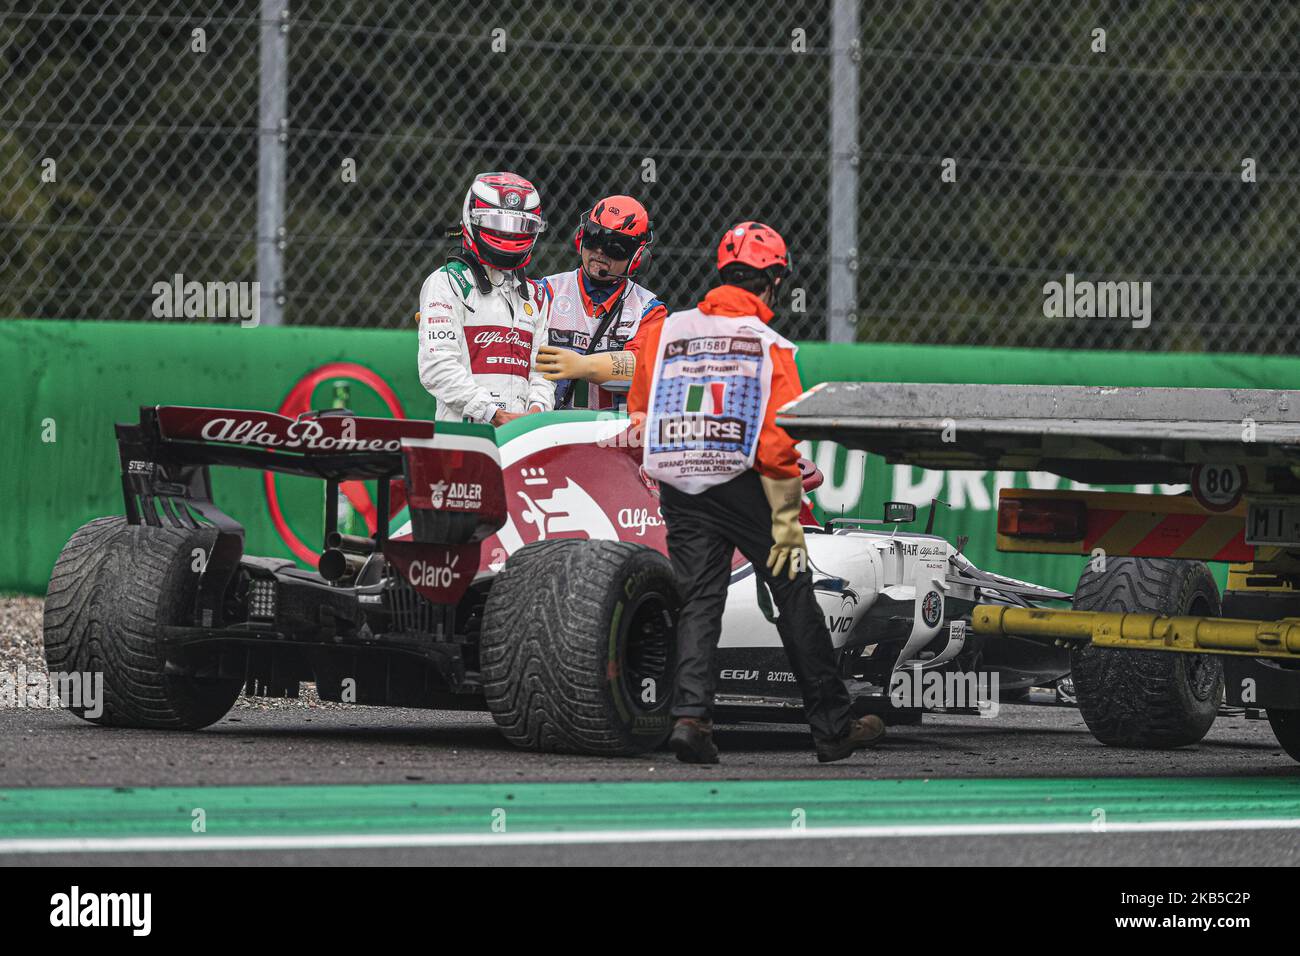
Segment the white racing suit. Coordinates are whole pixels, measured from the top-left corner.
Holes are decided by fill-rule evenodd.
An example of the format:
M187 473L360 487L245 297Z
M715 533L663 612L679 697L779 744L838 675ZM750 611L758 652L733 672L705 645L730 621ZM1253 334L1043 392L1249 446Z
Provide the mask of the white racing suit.
M549 411L554 406L554 385L534 371L536 351L544 343L551 299L541 280L526 279L527 298L522 297L515 276L489 269L484 272L492 288L484 294L468 264L454 259L427 277L420 294L418 371L421 384L437 401L435 420L490 423L498 409L522 414L534 407Z

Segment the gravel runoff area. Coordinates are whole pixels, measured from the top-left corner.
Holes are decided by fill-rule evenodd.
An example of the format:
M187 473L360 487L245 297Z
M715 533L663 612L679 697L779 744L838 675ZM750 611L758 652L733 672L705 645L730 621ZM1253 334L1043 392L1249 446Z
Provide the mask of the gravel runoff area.
M43 599L37 597L0 595L0 672L13 674L22 666L30 673L45 674L41 635L42 629Z
M14 682L21 680L28 686L48 680L43 651L43 598L23 595L0 595L0 677L7 676ZM322 701L317 696L314 684L305 683L300 686L299 698L269 698L240 696L236 708L263 710L281 708L342 708L347 705Z

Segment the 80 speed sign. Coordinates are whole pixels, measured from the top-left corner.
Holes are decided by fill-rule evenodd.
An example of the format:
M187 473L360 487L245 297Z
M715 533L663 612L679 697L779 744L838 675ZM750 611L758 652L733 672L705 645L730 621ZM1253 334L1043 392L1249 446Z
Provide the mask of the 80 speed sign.
M1230 511L1239 504L1246 489L1246 473L1244 467L1237 465L1203 465L1195 466L1193 471L1191 485L1194 498L1200 505L1208 510L1219 512Z

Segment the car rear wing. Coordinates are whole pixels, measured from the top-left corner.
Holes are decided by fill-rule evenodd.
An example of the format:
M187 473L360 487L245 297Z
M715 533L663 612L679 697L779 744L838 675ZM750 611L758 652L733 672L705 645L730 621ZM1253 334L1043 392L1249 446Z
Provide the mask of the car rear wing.
M371 418L340 410L307 413L295 419L259 410L172 406L141 406L139 423L116 425L126 513L130 523L196 528L194 512L220 528L220 512L211 507L210 465L241 467L324 479L331 487L344 480L377 480L382 506L387 504L387 480L403 473L402 439L431 439L435 430L433 421Z

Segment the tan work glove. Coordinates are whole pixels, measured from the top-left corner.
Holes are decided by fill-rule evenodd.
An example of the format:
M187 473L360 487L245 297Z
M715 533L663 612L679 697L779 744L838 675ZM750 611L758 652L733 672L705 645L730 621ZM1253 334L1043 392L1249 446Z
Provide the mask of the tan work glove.
M802 502L802 480L798 477L775 479L760 475L760 480L772 511L772 532L774 543L767 561L769 572L776 578L788 564L788 578L793 581L807 566L807 554L805 537L799 519Z
M545 345L538 349L535 364L535 368L544 374L544 378L550 381L566 379L585 379L588 372L589 357L568 349Z
M584 355L568 349L548 345L539 347L535 366L547 381L556 381L570 379L584 380L598 384L618 380L631 380L635 367L635 354L628 352L609 352Z

